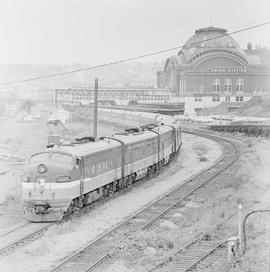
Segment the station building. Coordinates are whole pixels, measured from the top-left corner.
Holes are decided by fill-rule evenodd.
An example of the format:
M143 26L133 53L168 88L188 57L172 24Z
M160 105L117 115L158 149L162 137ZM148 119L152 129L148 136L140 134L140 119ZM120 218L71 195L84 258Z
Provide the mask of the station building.
M183 47L178 54L167 59L164 69L157 72L157 87L168 89L177 96L179 96L180 101L185 103L185 112L199 112L202 108L215 106L224 101L234 109L240 103L248 100L253 97L270 91L270 65L263 60L252 47L251 43L248 44L247 49L242 49L236 41L228 34L226 29L213 27L209 27L196 30L194 35L186 41Z
M98 99L103 102L114 103L117 105L128 105L134 103L146 103L150 104L161 103L184 105L185 113L189 113L200 112L203 108L216 106L222 103L229 111L239 108L241 104L255 96L259 96L270 92L270 59L263 58L255 48L249 43L246 49L241 49L237 41L228 34L226 29L213 27L208 27L196 30L194 35L186 41L181 50L175 55L167 59L163 70L157 71L157 88L137 88L133 87L119 88L99 88ZM56 104L66 103L86 105L94 101L94 88L70 88L55 90L55 100Z

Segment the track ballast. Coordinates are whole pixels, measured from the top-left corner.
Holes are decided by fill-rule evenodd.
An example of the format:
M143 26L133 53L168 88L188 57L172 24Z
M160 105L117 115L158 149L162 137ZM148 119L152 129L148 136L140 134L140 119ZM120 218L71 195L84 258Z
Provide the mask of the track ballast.
M153 203L152 203L105 234L93 241L87 246L66 259L60 264L51 270L51 272L62 271L79 271L83 272L90 271L104 271L104 266L113 263L117 257L115 243L119 241L119 237L125 237L150 227L164 215L169 211L178 206L189 196L205 185L208 182L227 169L232 164L236 161L239 155L239 151L236 145L231 141L227 139L207 134L189 131L184 132L208 138L220 142L223 146L223 155L214 165L204 170L185 181L185 182Z

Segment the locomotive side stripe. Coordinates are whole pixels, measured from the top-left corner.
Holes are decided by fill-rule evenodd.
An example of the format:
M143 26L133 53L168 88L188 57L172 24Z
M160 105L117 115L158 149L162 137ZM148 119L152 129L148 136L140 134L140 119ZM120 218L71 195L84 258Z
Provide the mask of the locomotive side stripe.
M87 177L83 179L85 189L84 191L86 192L94 190L111 182L117 179L121 179L121 166L108 172L104 173L92 178ZM133 170L132 173L140 170L146 168L156 162L156 154L146 158L124 166L127 173L131 174L131 170ZM61 189L75 188L77 192L77 188L80 184L80 180L70 181L72 182L62 183L44 183L44 190ZM32 182L22 182L23 189L35 189L37 186L37 184ZM172 146L173 145L169 145L164 151L164 157L167 158L171 154Z

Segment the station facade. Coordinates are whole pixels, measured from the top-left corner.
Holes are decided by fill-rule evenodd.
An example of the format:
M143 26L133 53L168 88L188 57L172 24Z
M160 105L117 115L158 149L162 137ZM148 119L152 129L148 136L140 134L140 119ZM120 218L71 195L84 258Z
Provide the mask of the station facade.
M222 102L233 103L238 103L246 101L253 97L270 91L270 64L264 62L249 43L246 50L240 48L237 42L228 34L226 29L213 27L209 27L196 30L194 35L188 39L178 54L167 59L164 70L157 73L157 84L158 88L165 88L170 90L179 97L180 101L185 103L186 112L199 111L203 108L208 107L215 106Z
M213 27L208 27L196 30L194 35L186 41L181 50L175 55L167 59L163 70L157 71L157 88L99 88L98 99L104 102L113 103L117 105L128 105L134 103L175 103L180 105L184 104L185 112L190 113L199 112L203 108L216 106L224 102L228 110L234 110L240 107L241 103L245 102L255 96L259 96L270 92L270 62L261 57L257 50L249 43L246 49L242 49L236 41L228 34L226 29ZM93 102L94 98L94 89L88 88L82 89L71 88L55 90L55 103L68 103L85 105Z

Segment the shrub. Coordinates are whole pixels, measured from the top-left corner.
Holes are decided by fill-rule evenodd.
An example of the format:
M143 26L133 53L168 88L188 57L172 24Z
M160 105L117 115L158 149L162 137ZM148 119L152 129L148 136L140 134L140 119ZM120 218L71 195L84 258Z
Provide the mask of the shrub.
M250 139L247 144L247 148L248 146L249 148L253 146L252 143L252 141Z
M207 158L203 156L201 156L199 160L201 161L199 162L206 162L207 160Z

